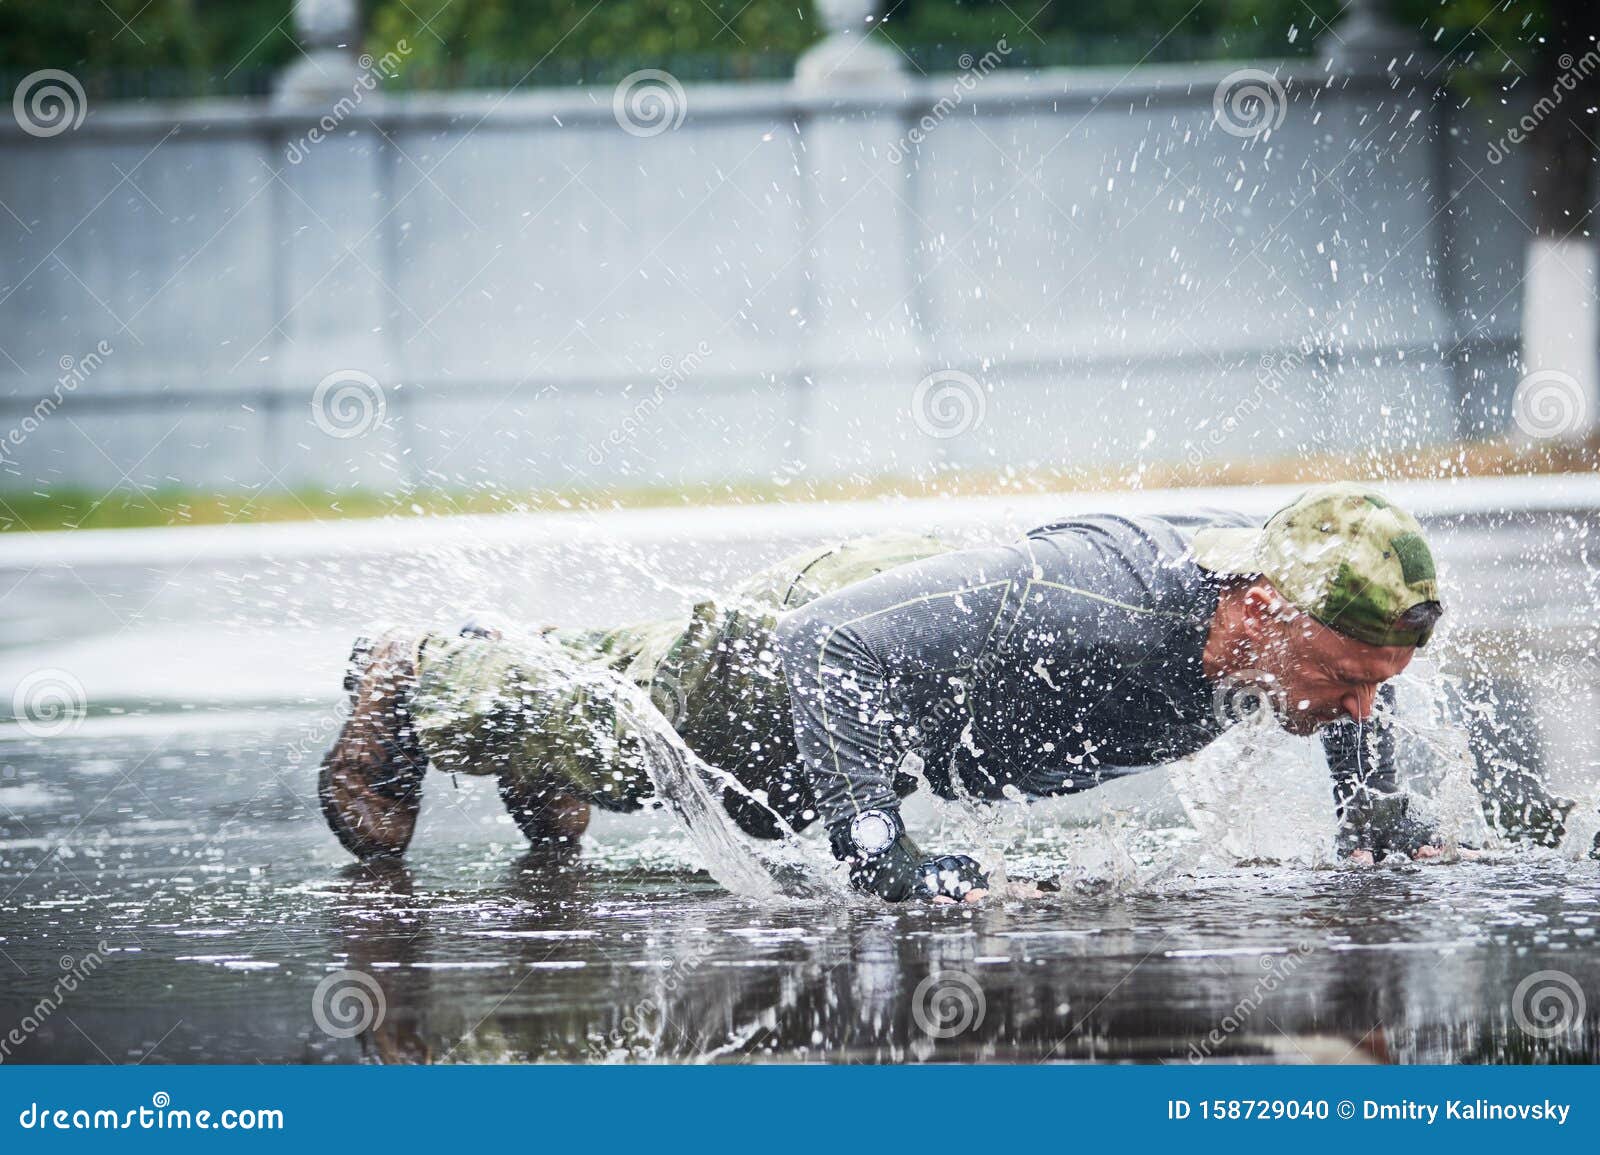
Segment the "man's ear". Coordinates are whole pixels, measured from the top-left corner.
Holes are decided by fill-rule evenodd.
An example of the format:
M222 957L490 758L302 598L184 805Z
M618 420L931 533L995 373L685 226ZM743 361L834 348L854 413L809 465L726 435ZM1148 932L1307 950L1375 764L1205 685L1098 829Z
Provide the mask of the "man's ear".
M1266 636L1278 615L1280 600L1275 591L1266 581L1258 580L1247 586L1241 599L1242 623L1248 635L1258 640Z
M1300 616L1300 612L1294 607L1264 578L1258 578L1247 587L1241 600L1243 625L1246 634L1257 646L1282 639L1284 627Z

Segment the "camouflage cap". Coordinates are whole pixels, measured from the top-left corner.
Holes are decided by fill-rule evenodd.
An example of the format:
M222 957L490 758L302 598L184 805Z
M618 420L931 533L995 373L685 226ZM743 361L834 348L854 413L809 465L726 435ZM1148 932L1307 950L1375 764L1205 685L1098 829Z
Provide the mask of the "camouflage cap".
M1417 520L1362 484L1344 482L1313 488L1271 517L1263 528L1209 527L1195 536L1194 552L1197 563L1214 573L1264 576L1289 601L1321 623L1362 642L1384 646L1423 646L1431 635L1439 599L1434 562ZM1432 611L1412 612L1430 602Z

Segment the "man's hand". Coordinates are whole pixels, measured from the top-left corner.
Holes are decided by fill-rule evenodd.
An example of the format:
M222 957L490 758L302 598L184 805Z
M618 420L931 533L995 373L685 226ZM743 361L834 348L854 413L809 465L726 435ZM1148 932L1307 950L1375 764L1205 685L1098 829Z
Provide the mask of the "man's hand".
M988 894L988 878L976 861L966 855L947 855L923 863L919 868L918 896L929 899L936 904L953 904L957 902L975 903Z
M988 877L977 862L966 855L925 856L906 833L897 810L873 809L837 823L830 828L830 840L835 856L848 864L851 887L896 903L917 897L940 905L978 901L988 893Z
M1389 793L1363 790L1345 800L1342 806L1340 829L1337 836L1337 846L1340 856L1354 865L1371 865L1386 855L1398 853L1414 859L1434 858L1443 853L1438 832L1411 813L1411 797L1403 792Z
M1446 854L1446 848L1438 845L1424 845L1411 852L1409 856L1412 860L1419 862L1442 859ZM1369 866L1376 864L1373 852L1367 849L1358 849L1348 854L1346 861L1352 865ZM1465 861L1481 858L1482 851L1472 848L1460 847L1455 851L1459 859Z
M988 894L988 878L976 861L966 855L950 855L924 860L910 839L902 835L887 851L874 855L848 857L850 882L855 889L874 894L890 902L920 899L942 905L960 902L975 903Z

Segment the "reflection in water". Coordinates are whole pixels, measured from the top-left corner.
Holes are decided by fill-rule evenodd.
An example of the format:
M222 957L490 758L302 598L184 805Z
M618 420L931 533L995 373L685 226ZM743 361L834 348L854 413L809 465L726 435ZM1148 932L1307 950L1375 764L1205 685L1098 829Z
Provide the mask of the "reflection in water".
M408 868L394 862L347 866L339 873L348 884L348 904L337 906L337 938L349 952L339 969L370 977L376 998L358 998L354 1013L360 1017L339 1027L341 1031L369 1024L357 1033L365 1056L381 1063L429 1063L433 1058L423 1017L430 1002L430 972L412 965L427 956L430 945L426 918L414 905L414 877ZM318 987L326 993L312 998L313 1022L318 1008L328 1011L331 993L338 987Z
M0 985L0 1028L24 1021L51 987L62 953L78 956L104 939L112 952L88 985L33 1028L6 1061L288 1062L669 1061L1227 1060L1245 1057L1282 1062L1592 1061L1599 1059L1600 957L1593 948L1600 898L1596 866L1574 852L1519 846L1483 862L1349 872L1281 862L1243 866L1204 842L1171 794L1107 795L1128 817L1075 819L1071 806L1022 810L979 833L1015 840L1018 867L1077 861L1085 874L1044 899L992 901L977 910L886 907L856 900L754 902L732 897L691 866L693 850L662 811L604 825L578 861L528 854L492 794L434 785L408 867L350 866L324 832L306 781L262 781L263 754L294 740L297 718L276 732L127 736L9 747L3 758L14 804L0 821L0 945L13 978ZM1270 809L1251 818L1261 837L1326 811L1325 772L1309 767L1300 801L1287 761L1258 771L1280 776ZM161 799L157 817L140 792Z
M1590 893L1564 895L1561 866L1474 866L1356 875L1308 871L1289 881L1270 871L1197 879L1165 893L1086 904L1057 899L998 905L977 912L765 909L725 898L707 886L664 874L619 881L576 867L554 878L520 860L508 870L502 904L475 899L470 937L491 945L492 961L457 936L453 951L432 923L459 924L460 896L435 895L429 907L411 906L409 877L382 892L370 880L352 880L338 898L338 938L351 947L346 965L367 969L382 987L387 1014L362 1039L362 1057L379 1062L658 1061L830 1060L855 1062L1126 1059L1182 1062L1250 1057L1286 1063L1595 1061L1594 1018L1581 1013L1548 1039L1528 1032L1509 1001L1520 980L1551 962L1505 949L1509 942L1585 941L1595 909ZM1512 895L1511 909L1454 900L1455 878ZM1563 961L1579 990L1599 990L1600 966L1575 951Z

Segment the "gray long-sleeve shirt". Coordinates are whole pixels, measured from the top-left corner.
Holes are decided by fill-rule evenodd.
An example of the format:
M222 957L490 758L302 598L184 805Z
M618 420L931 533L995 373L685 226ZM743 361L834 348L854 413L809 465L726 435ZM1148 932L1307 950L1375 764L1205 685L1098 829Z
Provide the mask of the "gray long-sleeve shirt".
M1237 514L1207 512L1173 517L1090 516L1043 526L1010 545L958 551L897 568L813 601L780 624L780 648L793 702L798 746L814 782L822 819L830 825L867 808L896 806L895 769L907 752L915 749L935 790L949 794L957 783L980 796L997 797L1008 786L1037 797L1086 789L1106 779L1180 758L1207 746L1233 720L1202 668L1201 656L1217 603L1219 584L1194 562L1188 546L1201 526L1253 524ZM1341 806L1363 776L1370 787L1393 772L1371 725L1326 728L1323 737Z

